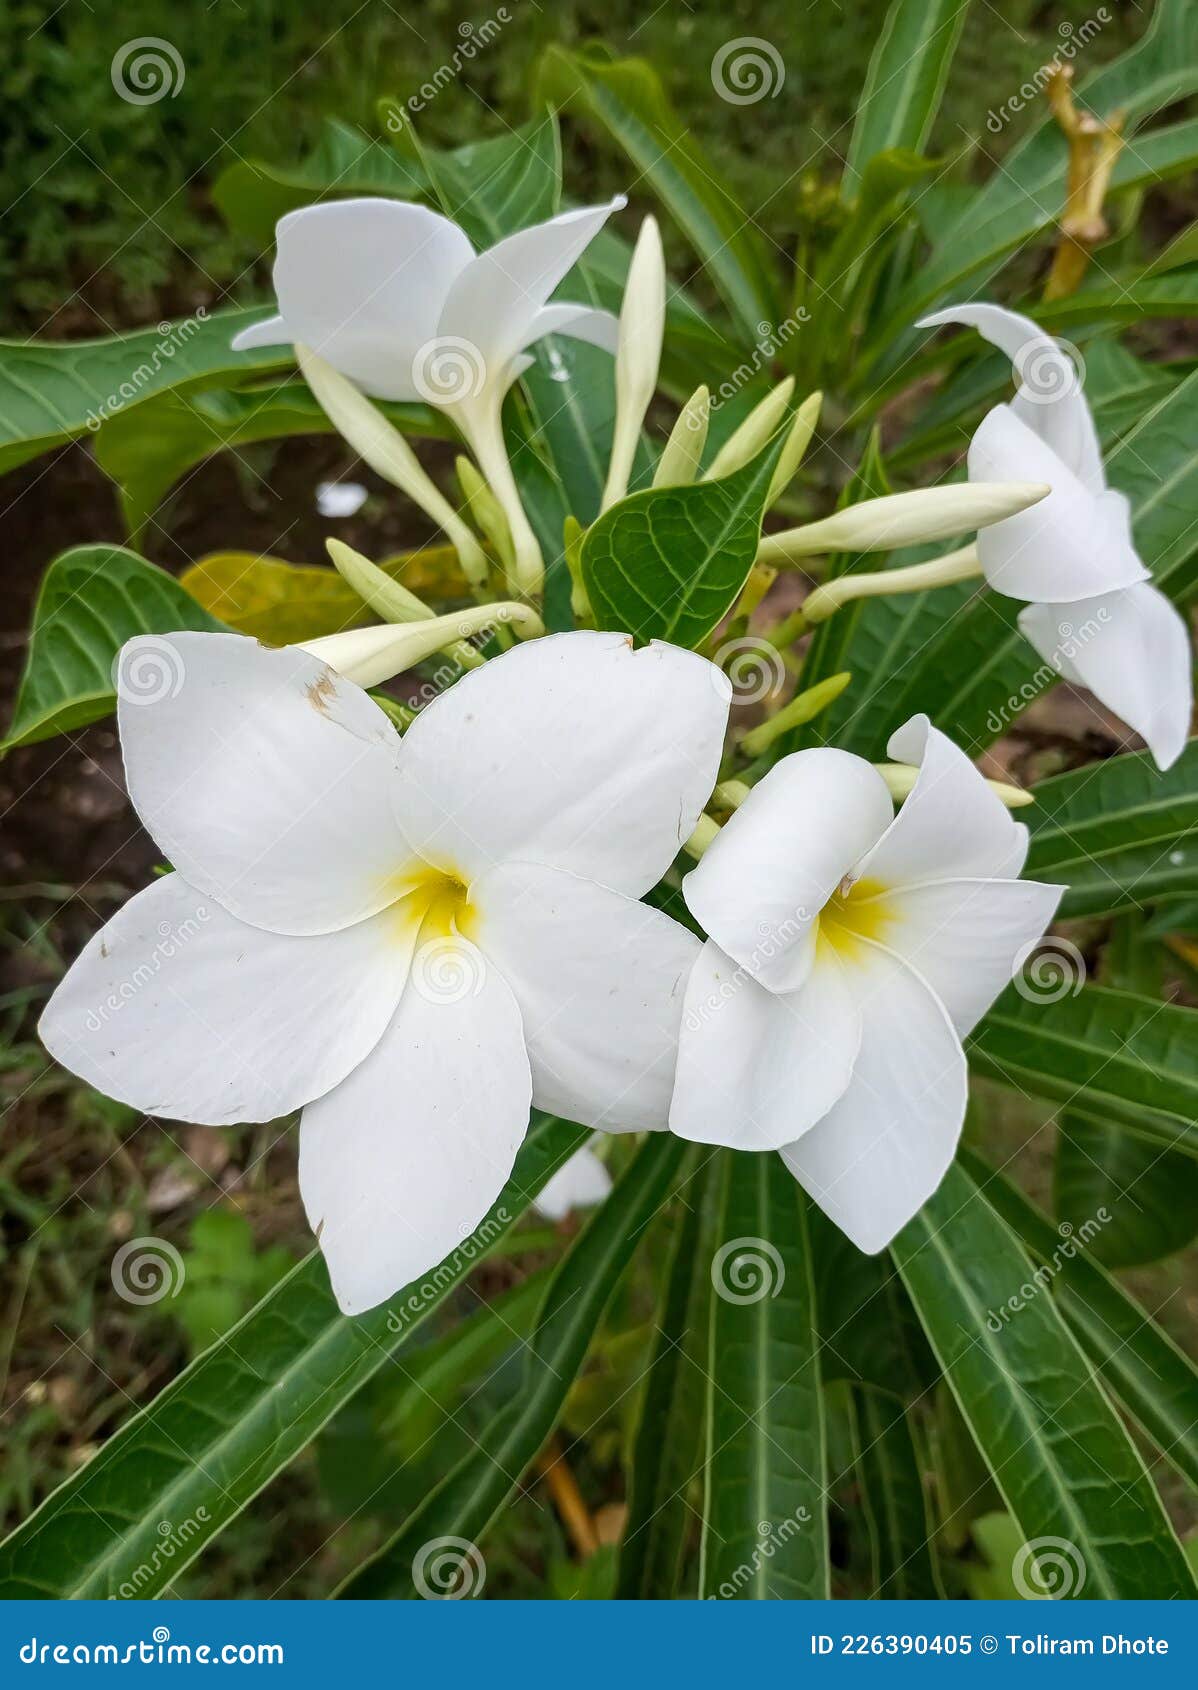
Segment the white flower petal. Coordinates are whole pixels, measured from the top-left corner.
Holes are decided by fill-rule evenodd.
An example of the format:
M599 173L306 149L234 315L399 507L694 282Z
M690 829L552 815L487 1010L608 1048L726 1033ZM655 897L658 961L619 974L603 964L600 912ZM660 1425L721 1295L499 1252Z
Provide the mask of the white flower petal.
M396 896L390 879L411 855L393 818L390 790L401 751L399 737L382 711L361 689L297 647L273 650L240 635L183 632L132 639L121 651L118 675L118 718L129 793L139 816L171 863L188 881L249 923L281 933L321 933L344 927L382 908Z
M969 480L986 482L1035 481L1048 483L1054 491L1031 508L979 531L977 541L979 559L989 586L1009 597L1063 603L1138 582L1149 575L1132 544L1125 498L1110 491L1095 497L1037 435L1008 406L992 408L975 433L968 452Z
M873 846L892 820L893 807L882 777L864 759L836 749L815 748L785 757L758 783L682 883L687 905L705 931L756 979L773 992L794 991L803 983L812 961L811 935L820 910L847 872Z
M52 996L38 1027L45 1046L60 1063L104 1093L152 1115L213 1125L272 1120L330 1090L370 1053L390 1021L407 976L410 942L393 910L334 934L286 938L237 921L215 902L176 874L162 877L131 899L91 940Z
M437 335L440 311L454 279L473 258L473 249L466 235L450 220L423 206L380 198L359 198L317 204L288 214L279 221L274 279L280 310L292 340L305 344L374 397L405 401L421 397L413 381L413 361L418 350Z
M906 963L873 945L863 972L869 983L859 999L863 1021L862 1037L851 1083L843 1096L817 1125L781 1153L803 1188L860 1250L872 1254L884 1248L935 1191L955 1155L967 1103L967 1073L964 1052L942 1004Z
M491 375L497 376L515 354L529 344L531 325L552 294L614 210L626 203L621 196L605 206L572 210L507 237L466 265L450 286L437 331L440 336L465 339L479 350Z
M554 302L542 308L530 324L522 346L528 346L547 334L560 334L590 343L615 355L618 337L618 319L610 311L564 302Z
M240 331L230 342L231 350L243 350L291 344L295 338L281 315L275 315Z
M1038 653L1065 677L1088 689L1108 708L1146 741L1160 769L1169 768L1181 753L1189 733L1193 708L1192 658L1188 625L1163 592L1148 583L1063 606L1029 605L1019 614L1019 628Z
M541 1109L612 1133L666 1128L686 980L700 942L670 917L620 894L557 870L514 862L490 872L471 887L471 901L477 912L473 936L486 957L506 978L520 1006L534 1082L534 1102Z
M977 303L951 307L927 317L916 326L924 328L950 323L972 326L1011 359L1020 387L1011 409L1035 431L1091 493L1098 495L1106 487L1100 449L1090 408L1081 386L1082 371L1076 368L1071 357L1030 318L995 304Z
M594 1207L603 1201L612 1190L612 1179L605 1166L593 1151L583 1146L547 1182L533 1203L533 1210L554 1223L564 1220L574 1209Z
M709 940L689 977L683 1016L676 1081L670 1112L670 1130L691 1141L753 1151L780 1149L814 1126L836 1102L850 1082L860 1040L861 1020L840 966L833 957L822 954L806 984L797 992L779 995L765 989Z
M404 833L430 861L451 863L468 879L503 861L519 860L557 867L636 897L656 883L694 827L717 776L730 696L728 680L706 659L661 643L635 651L626 635L575 631L530 641L474 670L428 706L406 733L396 803Z
M920 713L893 733L888 743L888 754L900 762L919 765L919 774L911 792L884 836L859 866L859 877L879 881L883 888L957 877L982 878L1013 878L1019 874L1028 849L1028 827L1014 820L1007 808L959 747Z
M518 1009L506 982L462 941L465 965L463 994L420 989L415 968L393 1021L372 1053L343 1083L304 1111L300 1131L299 1179L306 1213L326 1258L335 1296L345 1314L362 1313L427 1271L464 1242L484 1218L506 1183L528 1126L531 1083Z
M964 1039L1009 982L1024 952L1045 933L1065 888L1032 881L958 878L941 880L880 895L886 906L884 944L914 968L943 1003L959 1035Z

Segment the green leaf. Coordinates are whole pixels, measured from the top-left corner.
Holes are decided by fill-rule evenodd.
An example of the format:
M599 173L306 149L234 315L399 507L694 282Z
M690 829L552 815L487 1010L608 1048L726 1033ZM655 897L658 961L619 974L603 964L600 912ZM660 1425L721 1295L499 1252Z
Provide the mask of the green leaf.
M473 1451L445 1479L388 1543L335 1592L349 1598L412 1598L423 1593L422 1551L437 1540L458 1539L475 1546L551 1433L607 1303L643 1231L659 1209L688 1148L670 1134L651 1134L602 1207L595 1213L554 1272L530 1345L523 1383L511 1408L486 1430Z
M861 1507L870 1536L873 1574L871 1587L865 1594L870 1599L939 1599L944 1595L938 1584L930 1542L930 1523L920 1464L907 1413L886 1396L864 1387L853 1392L858 1437L857 1470L859 1475Z
M773 439L749 464L719 480L634 493L607 511L585 533L581 556L584 581L600 627L631 633L641 640L659 639L696 649L731 607L744 584L755 557L770 482L786 436L789 418Z
M540 1116L522 1147L512 1177L490 1212L467 1242L437 1267L376 1309L352 1320L340 1314L329 1289L326 1269L317 1251L306 1258L259 1305L113 1436L92 1460L50 1497L0 1548L0 1597L101 1597L158 1595L295 1455L512 1228L548 1178L585 1140L584 1128ZM170 1522L172 1534L164 1544L161 1522Z
M305 382L292 380L269 388L244 391L172 392L108 419L96 435L95 455L102 468L119 484L123 515L130 535L135 541L171 488L190 470L218 452L300 436L336 433ZM420 405L383 404L379 408L404 433L447 439L456 437L442 414ZM280 355L289 361L288 349Z
M539 87L558 104L572 103L601 125L626 154L681 227L750 343L775 324L777 309L773 277L752 226L719 173L697 147L689 131L670 106L656 72L645 61L635 58L611 61L591 53L550 46L539 64Z
M864 88L859 99L841 186L842 196L852 199L871 160L885 149L900 148L921 152L931 133L970 0L892 0L871 57Z
M337 119L326 117L317 147L298 165L282 166L257 160L240 160L222 171L212 186L212 199L230 226L266 248L273 246L276 222L286 213L321 200L344 196L378 196L410 199L419 196L428 183L415 162L399 156L395 150Z
M937 301L959 295L966 280L974 294L1006 253L1054 227L1065 205L1067 150L1054 119L1045 114L1031 133L1004 157L1002 166L963 206L957 218L944 231L927 261L914 269L912 280L877 331L876 342L883 356L872 370L863 359L856 375L860 384L874 386L880 369L900 371L911 347L910 326ZM1188 0L1160 0L1144 38L1118 60L1101 67L1083 82L1078 103L1099 117L1123 110L1131 130L1137 122L1198 90L1198 15ZM1198 123L1188 121L1138 135L1121 153L1113 175L1112 191L1152 186L1169 175L1189 169L1198 153Z
M969 1057L973 1071L1051 1102L1078 1105L1158 1142L1198 1156L1198 1011L1095 985L1078 986L1067 969L1059 978L1049 978L1047 969L1038 978L1033 974L1009 987L972 1035Z
M1198 1369L1099 1263L1099 1248L1114 1223L1095 1226L1099 1210L1094 1209L1068 1233L1045 1217L1013 1184L966 1151L962 1162L996 1212L1016 1231L1046 1271L1034 1283L1050 1283L1055 1303L1101 1380L1189 1483L1198 1487Z
M1109 1216L1090 1246L1090 1253L1108 1267L1125 1267L1156 1261L1187 1247L1198 1234L1198 1166L1191 1157L1132 1135L1111 1122L1072 1110L1060 1114L1054 1173L1054 1206L1059 1220L1076 1229L1101 1212Z
M27 656L9 729L0 751L42 740L101 719L115 708L114 662L123 643L138 634L165 634L176 630L223 631L224 625L199 605L170 575L122 547L100 544L73 548L59 555L46 570L35 606Z
M656 1321L656 1340L644 1383L629 1480L629 1513L620 1548L617 1594L622 1599L671 1597L686 1594L681 1588L686 1550L695 1515L686 1493L702 1466L702 1421L710 1281L709 1169L706 1163L684 1188L684 1205L669 1262Z
M445 214L461 225L478 250L488 248L507 236L552 217L558 209L561 185L561 152L557 121L548 113L524 126L450 151L432 148L422 143L404 105L390 98L380 106L397 145L417 163Z
M933 1199L898 1237L891 1249L963 1414L1029 1547L1045 1537L1065 1541L1068 1566L1057 1594L1095 1598L1169 1598L1195 1595L1193 1578L1141 1460L1050 1297L1023 1292L1033 1270L1017 1239L960 1166L953 1166ZM1001 1314L1012 1298L1020 1303L1008 1319Z
M887 1253L866 1256L814 1205L808 1209L808 1234L816 1273L821 1377L825 1385L841 1379L853 1386L867 1385L905 1401L915 1401L937 1377L935 1366L901 1278Z
M1162 774L1147 751L1115 757L1041 782L1032 791L1037 803L1026 812L1033 833L1025 872L1030 878L1068 884L1059 912L1060 917L1091 916L1144 906L1163 896L1198 893L1198 855L1191 843L1198 826L1198 741L1190 740L1178 761Z
M826 1500L826 1449L813 1274L807 1231L807 1200L779 1156L722 1152L719 1157L720 1205L716 1252L711 1261L710 1337L707 1364L707 1449L700 1575L700 1594L725 1598L825 1599L830 1595Z
M265 316L263 308L205 313L116 336L66 342L0 341L0 472L6 471L60 444L101 428L105 422L171 389L221 385L232 378L278 368L291 362L290 348L267 348L233 354L229 346L234 334Z

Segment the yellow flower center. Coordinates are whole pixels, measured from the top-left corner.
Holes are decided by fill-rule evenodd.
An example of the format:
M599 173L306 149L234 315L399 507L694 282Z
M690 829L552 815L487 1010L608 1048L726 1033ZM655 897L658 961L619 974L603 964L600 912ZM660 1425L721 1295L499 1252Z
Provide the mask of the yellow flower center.
M456 935L469 939L473 937L478 914L469 899L469 888L465 879L455 870L421 863L401 870L394 878L394 900L391 907L399 926L399 937L405 942L410 942L415 927L421 941L446 938Z
M867 877L851 882L847 876L819 913L818 942L831 948L841 962L849 962L860 956L864 941L884 942L895 916L882 883Z

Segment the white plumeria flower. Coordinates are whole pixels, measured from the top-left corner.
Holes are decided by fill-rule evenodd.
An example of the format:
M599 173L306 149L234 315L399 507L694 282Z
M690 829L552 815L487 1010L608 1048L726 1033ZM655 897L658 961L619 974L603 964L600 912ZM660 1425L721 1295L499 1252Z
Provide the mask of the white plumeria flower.
M603 206L572 210L509 236L479 255L459 225L423 205L380 198L358 198L316 205L289 213L278 222L274 281L280 314L237 334L234 349L292 343L307 347L372 397L395 401L423 401L447 412L469 444L511 524L518 556L540 558L507 461L500 418L504 395L533 360L526 349L545 334L565 334L615 351L618 324L609 312L549 298L624 198Z
M593 1150L584 1145L549 1179L534 1201L533 1208L546 1219L556 1223L562 1221L575 1209L594 1207L603 1201L613 1188L609 1171Z
M1094 423L1074 361L1029 318L990 303L955 306L923 319L920 328L952 323L972 326L1011 359L1021 385L1011 403L993 407L974 434L967 458L971 482L1039 479L1052 485L1050 496L1032 508L978 533L977 548L983 574L996 591L1030 602L1017 619L1025 638L1067 679L1086 688L1144 739L1161 769L1170 766L1180 754L1189 731L1193 705L1189 628L1165 595L1151 583L1150 574L1134 548L1127 498L1107 486Z
M891 736L890 756L920 766L914 788L896 817L883 777L864 759L836 749L809 749L784 758L758 783L682 883L688 907L710 936L688 982L670 1126L682 1138L754 1151L778 1150L801 1185L858 1247L871 1254L883 1248L934 1192L954 1156L966 1108L966 1062L961 1041L993 1001L1051 918L1063 888L1018 880L1029 836L952 741L917 715Z
M129 642L122 658L119 720L129 793L141 819L175 869L138 894L91 940L50 1001L39 1028L51 1054L98 1089L153 1115L212 1124L273 1120L301 1106L300 1189L343 1310L366 1310L440 1260L481 1222L510 1174L533 1104L587 1125L618 1132L666 1127L684 982L700 946L680 925L636 900L661 877L697 820L717 774L731 688L707 660L661 643L636 651L623 635L581 632L536 639L472 671L426 708L401 741L384 712L358 687L300 648L270 650L240 635L187 633Z

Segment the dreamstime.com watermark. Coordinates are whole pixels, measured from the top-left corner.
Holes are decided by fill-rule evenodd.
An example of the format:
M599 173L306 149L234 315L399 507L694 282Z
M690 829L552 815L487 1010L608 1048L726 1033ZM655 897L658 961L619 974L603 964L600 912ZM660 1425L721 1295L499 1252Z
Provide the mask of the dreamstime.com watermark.
M117 1598L124 1600L137 1599L146 1588L154 1583L161 1572L169 1569L174 1560L210 1521L209 1510L203 1505L198 1505L194 1514L177 1526L168 1521L160 1521L156 1528L161 1541L155 1546L147 1560L138 1565L129 1578L118 1587Z
M420 1547L413 1561L412 1574L413 1584L423 1600L455 1600L475 1598L481 1595L486 1581L486 1564L479 1547L470 1540L454 1536L446 1536L431 1540Z
M1108 7L1100 6L1093 17L1076 26L1066 20L1058 28L1063 42L1052 58L1045 63L998 108L989 110L986 123L991 133L998 135L1008 122L1042 97L1047 86L1059 72L1113 20Z
M749 1557L737 1566L729 1576L713 1591L708 1593L707 1600L733 1600L746 1585L750 1583L780 1548L784 1546L811 1524L812 1517L807 1507L802 1506L777 1525L768 1521L759 1522L757 1529L757 1542Z
M135 105L154 104L166 97L175 98L183 87L186 73L183 59L177 48L166 39L155 37L138 37L123 43L114 54L110 67L110 77L114 90L124 102Z
M791 941L800 936L810 923L809 913L799 906L792 914L775 926L765 922L758 924L758 942L750 953L747 963L740 965L699 1003L688 1007L683 1022L689 1032L700 1032L725 1003L733 999L746 984L756 978L764 965L780 954Z
M1051 661L1044 661L1021 687L988 713L985 724L993 737L999 737L1015 718L1048 688L1059 680L1072 678L1068 668L1080 652L1109 622L1111 614L1109 607L1101 606L1095 614L1076 627L1068 621L1060 623L1058 629L1059 643Z
M500 6L492 17L477 25L465 20L458 25L459 40L447 62L442 63L403 104L403 110L410 118L423 113L445 88L453 83L468 65L484 50L493 44L513 15L508 6ZM386 126L394 135L403 129L403 118L393 110L387 117Z
M772 42L760 37L739 37L724 43L713 56L710 72L713 89L721 99L730 104L743 106L759 103L762 99L776 97L785 85L786 71L782 56Z
M1055 1537L1040 1537L1024 1543L1015 1554L1011 1568L1012 1580L1020 1596L1026 1600L1059 1600L1079 1597L1086 1582L1087 1566L1081 1550L1071 1541Z
M742 362L712 390L707 413L708 416L735 397L752 379L771 364L779 352L810 319L810 314L804 306L775 325L761 320L757 325L757 335L751 356ZM703 425L703 416L688 414L688 426L696 430Z
M133 1305L144 1306L177 1296L185 1281L186 1273L184 1261L178 1249L167 1240L154 1236L143 1236L128 1241L115 1252L110 1269L110 1277L114 1289L123 1300Z
M510 1214L504 1207L498 1207L418 1284L409 1293L402 1304L388 1314L387 1325L391 1334L398 1334L418 1318L462 1277L463 1266L481 1258L512 1222Z
M158 924L158 939L149 953L126 978L118 983L99 1004L89 1009L84 1019L84 1026L89 1033L97 1033L110 1018L136 997L159 976L164 966L181 952L210 918L209 907L198 903L193 912L182 921L174 923L163 921Z
M1011 1319L1051 1285L1056 1276L1068 1262L1076 1258L1112 1218L1106 1207L1098 1207L1093 1218L1089 1218L1076 1228L1068 1221L1061 1222L1057 1229L1061 1241L1054 1250L1051 1257L1035 1269L1029 1280L1024 1282L998 1309L987 1311L986 1324L992 1332L999 1333Z
M710 1273L713 1288L722 1300L735 1305L747 1305L778 1296L784 1285L786 1276L783 1258L775 1246L768 1240L757 1237L739 1237L723 1244L713 1255Z
M279 1643L172 1643L170 1630L165 1626L155 1626L149 1639L127 1644L105 1643L39 1643L36 1635L18 1649L18 1660L24 1665L109 1665L142 1664L152 1666L187 1666L196 1664L251 1665L282 1665L284 1661L283 1645Z
M208 316L207 309L200 305L192 316L178 323L161 322L156 326L159 338L148 358L143 360L114 391L105 397L98 406L89 410L85 419L87 429L94 433L110 418L130 403L142 396L145 389L174 357L195 335Z

